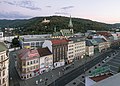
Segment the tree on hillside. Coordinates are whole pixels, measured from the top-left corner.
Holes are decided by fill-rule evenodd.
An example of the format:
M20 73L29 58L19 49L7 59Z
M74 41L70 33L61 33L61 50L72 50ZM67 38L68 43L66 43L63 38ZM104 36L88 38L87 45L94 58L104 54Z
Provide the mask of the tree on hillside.
M19 38L17 37L18 38L13 38L12 41L12 47L20 47Z

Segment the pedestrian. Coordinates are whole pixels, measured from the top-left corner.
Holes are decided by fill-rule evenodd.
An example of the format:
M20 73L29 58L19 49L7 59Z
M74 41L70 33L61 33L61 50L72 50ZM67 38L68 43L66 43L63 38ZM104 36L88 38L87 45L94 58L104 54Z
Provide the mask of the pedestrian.
M45 81L45 85L47 85L47 81Z
M59 71L59 77L61 73Z
M38 84L38 80L36 80L36 86Z
M42 82L42 79L40 79L40 82Z
M45 80L47 81L49 79L46 78Z
M53 75L50 77L53 78Z

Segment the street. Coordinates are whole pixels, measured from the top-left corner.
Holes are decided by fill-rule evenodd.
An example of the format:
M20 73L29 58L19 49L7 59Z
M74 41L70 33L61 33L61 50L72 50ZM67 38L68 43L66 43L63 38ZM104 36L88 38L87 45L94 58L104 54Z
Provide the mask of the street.
M20 86L19 81L20 79L18 74L15 68L15 58L13 57L13 53L15 52L11 52L9 55L10 58L9 59L10 63L9 68L9 73L10 77L9 75L10 80L10 84L13 86Z
M112 52L114 52L114 50L107 52L103 54L100 56L99 56L91 61L86 63L86 64L81 66L74 70L73 70L70 72L66 74L62 77L56 80L54 81L56 82L54 82L47 86L64 86L71 81L80 75L84 73L84 65L85 67L85 71L86 71L95 65L100 62L104 59L107 57L105 56L107 56Z

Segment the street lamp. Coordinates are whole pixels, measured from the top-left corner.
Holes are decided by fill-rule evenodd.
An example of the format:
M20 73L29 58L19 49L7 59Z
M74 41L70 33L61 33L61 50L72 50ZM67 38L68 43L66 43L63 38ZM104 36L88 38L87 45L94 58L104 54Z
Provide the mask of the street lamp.
M85 71L86 73L86 65L85 67L86 63L86 59L87 61L86 54L83 54L84 59L85 57L84 66L84 79L86 74Z

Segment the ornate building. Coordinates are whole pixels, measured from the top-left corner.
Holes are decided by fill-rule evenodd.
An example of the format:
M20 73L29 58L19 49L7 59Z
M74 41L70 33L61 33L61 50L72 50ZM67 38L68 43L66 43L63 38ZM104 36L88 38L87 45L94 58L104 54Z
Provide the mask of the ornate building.
M8 73L9 67L8 69L9 64L9 60L8 55L7 48L3 42L0 42L0 86L9 86L9 79L8 76L9 78Z
M45 42L44 42L42 47L48 47L49 49L53 54L53 65L54 67L63 66L67 61L67 52L68 48L67 44L68 46L68 41L65 39L55 39L51 40L45 40Z

